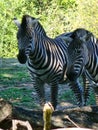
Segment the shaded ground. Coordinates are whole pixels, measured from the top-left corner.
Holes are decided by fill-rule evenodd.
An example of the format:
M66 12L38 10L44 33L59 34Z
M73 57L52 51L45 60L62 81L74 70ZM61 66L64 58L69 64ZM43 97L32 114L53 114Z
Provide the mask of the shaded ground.
M25 65L20 65L16 59L0 59L0 97L5 99L11 102L15 105L18 105L33 109L34 108L40 108L36 92L35 91L31 82L31 80L29 74ZM63 85L60 85L59 88L58 107L58 108L62 109L64 107L72 107L70 106L76 105L76 100L75 100L73 92L72 92L67 84ZM46 93L46 98L48 102L50 99L50 88L46 83L45 87ZM92 104L94 103L94 99L91 95L90 104Z

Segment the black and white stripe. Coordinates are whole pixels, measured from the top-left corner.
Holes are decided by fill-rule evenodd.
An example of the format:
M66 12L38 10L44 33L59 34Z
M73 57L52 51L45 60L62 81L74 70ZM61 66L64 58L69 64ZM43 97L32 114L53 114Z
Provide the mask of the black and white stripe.
M17 25L19 29L17 35L19 52L18 57L19 62L24 64L25 62L27 65L27 67L31 75L33 84L38 94L40 100L42 104L45 102L45 97L44 99L45 94L44 89L44 84L47 83L50 85L51 85L51 98L54 108L56 108L57 102L58 88L58 84L62 83L62 82L64 79L64 71L66 73L67 64L68 62L67 51L66 51L68 46L71 39L70 36L72 34L63 34L53 39L48 37L46 34L46 33L42 26L38 21L37 19L27 15L24 15L22 19L22 23L20 24L16 22ZM78 85L77 86L75 86L79 89L77 89L80 94L78 96L82 103L81 92L81 91ZM65 76L66 79L66 75Z
M78 68L77 70L84 68L83 69L83 73L86 73L83 75L87 75L86 76L84 80L84 86L85 84L84 91L85 104L86 104L88 96L89 96L89 84L91 84L95 87L96 85L96 88L95 93L97 98L98 94L98 42L94 35L90 32L84 29L79 29L75 30L73 34L74 40L73 39L72 44L69 45L68 50L71 51L67 54L69 54L69 58L72 62L71 61L70 66L68 70L67 75L71 81L72 80L75 80L75 78L77 79L82 73L82 71L76 71L75 68L74 70L75 66L77 66L76 68ZM72 78L71 76L73 71L74 75L73 79ZM96 101L98 104L98 100L96 97Z

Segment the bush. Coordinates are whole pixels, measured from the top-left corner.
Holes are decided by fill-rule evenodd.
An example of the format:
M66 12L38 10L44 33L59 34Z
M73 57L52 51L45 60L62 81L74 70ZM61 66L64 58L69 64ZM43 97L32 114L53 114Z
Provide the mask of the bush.
M96 35L98 35L98 16L97 0L93 1L94 0L80 0L82 1L76 0L50 0L52 1L47 0L39 1L41 0L34 1L36 0L16 0L18 1L12 0L1 0L0 3L0 47L0 57L16 57L17 51L17 38L16 40L17 27L14 25L13 18L16 17L21 20L23 14L28 14L35 17L40 18L40 21L45 29L47 33L50 37L55 37L55 36L64 32L72 31L73 30L79 27L83 27L91 31Z

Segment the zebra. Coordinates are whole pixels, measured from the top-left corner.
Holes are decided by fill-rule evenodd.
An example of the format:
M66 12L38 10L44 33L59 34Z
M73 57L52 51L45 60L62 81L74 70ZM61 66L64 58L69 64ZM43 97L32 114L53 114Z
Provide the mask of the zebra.
M68 46L68 51L69 63L70 61L66 74L69 79L73 81L74 80L79 79L77 78L81 75L84 75L84 105L86 105L89 97L90 86L94 86L93 87L95 91L96 103L98 106L98 41L96 37L89 31L83 28L79 28L75 30L74 30L72 35L73 39L72 43Z
M62 84L62 81L64 81L64 76L66 80L66 72L67 64L68 58L67 60L67 55L66 51L70 41L71 41L70 35L72 34L70 33L66 35L67 36L63 35L58 36L55 38L54 39L47 36L45 31L44 29L37 18L32 17L28 15L23 15L21 24L15 17L14 21L18 28L17 36L19 53L18 54L17 56L18 60L21 64L25 64L25 62L30 73L33 85L37 93L40 100L40 104L43 105L45 102L45 95L44 84L46 83L50 85L51 87L51 101L55 110L57 104L58 88L58 84ZM82 90L78 84L78 83L74 83L74 85L76 89L79 94L76 94L76 96L78 96L80 103L79 105L81 106L82 102ZM73 89L75 88L73 87L72 87ZM69 43L68 41L69 38Z

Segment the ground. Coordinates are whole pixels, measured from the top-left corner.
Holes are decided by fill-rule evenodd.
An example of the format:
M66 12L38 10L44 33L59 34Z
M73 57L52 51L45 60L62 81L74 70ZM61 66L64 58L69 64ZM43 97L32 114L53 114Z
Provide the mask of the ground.
M34 89L31 81L30 76L27 69L25 65L20 65L22 64L18 63L17 59L11 58L6 59L4 58L5 59L0 59L0 98L3 98L9 101L14 105L23 106L27 108L33 109L38 108L39 110L40 106L38 100L37 95ZM73 93L70 89L70 87L66 84L64 85L59 85L58 108L61 109L65 108L66 107L73 107L71 106L76 105L76 101ZM50 85L49 87L46 83L45 87L47 100L49 101L50 100L49 96L50 90ZM94 97L92 96L90 96L90 99L88 104L94 104L95 102Z

